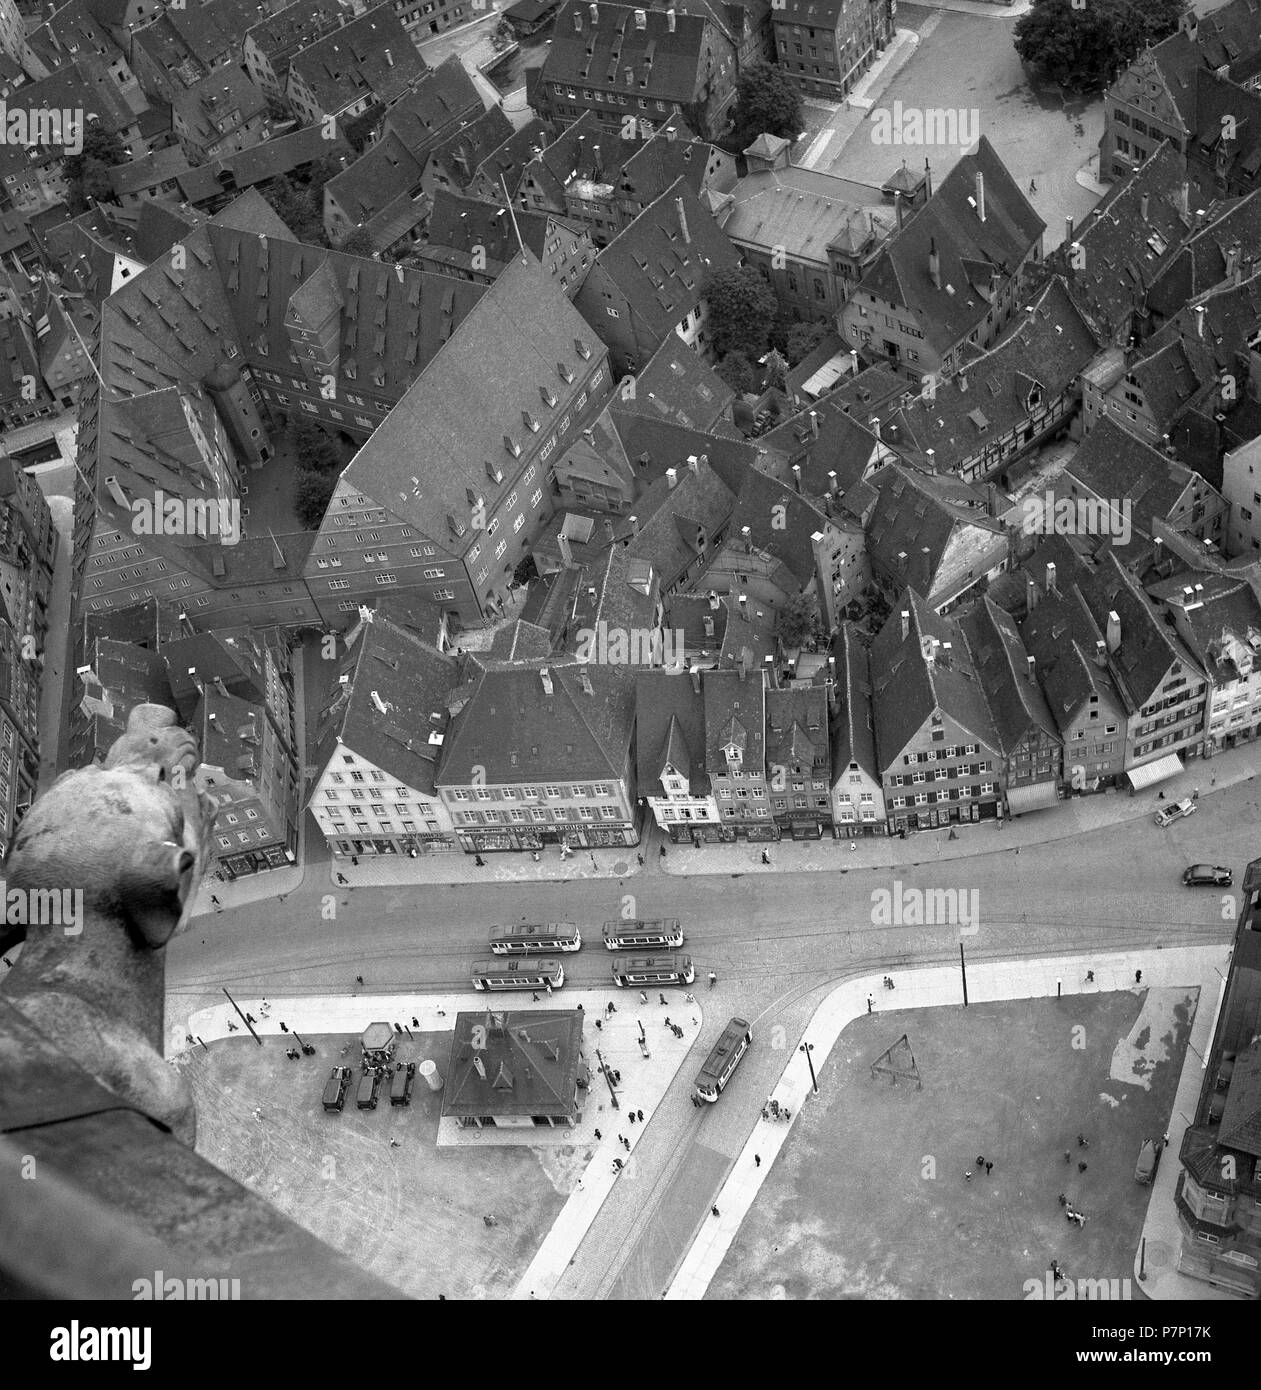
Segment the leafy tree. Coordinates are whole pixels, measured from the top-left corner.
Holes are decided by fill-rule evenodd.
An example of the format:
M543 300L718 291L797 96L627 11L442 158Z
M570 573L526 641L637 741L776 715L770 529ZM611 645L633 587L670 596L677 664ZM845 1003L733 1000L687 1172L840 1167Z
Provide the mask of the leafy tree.
M517 564L512 575L512 583L514 587L523 587L539 576L533 554L526 554Z
M86 126L83 136L83 150L77 155L67 156L62 163L68 187L68 201L72 212L76 215L86 210L88 197L101 201L112 201L114 196L108 173L109 169L127 162L129 157L118 135L105 130L96 119Z
M337 475L333 473L320 473L300 467L295 476L294 508L301 526L306 530L317 530L322 520L337 483Z
M332 439L328 433L305 417L298 417L292 421L289 433L298 469L324 475L331 474L335 479L341 470L341 460Z
M727 353L715 369L717 375L739 396L754 391L756 387L756 378L750 361L744 354L737 352Z
M1186 7L1185 0L1088 0L1082 9L1074 9L1070 0L1034 0L1033 8L1018 19L1014 27L1014 45L1021 60L1045 74L1052 81L1072 90L1092 90L1106 86L1117 69L1125 67L1145 44L1160 42L1175 30Z
M818 630L817 614L813 601L803 594L796 594L777 613L775 631L776 636L785 648L797 648L803 646Z
M733 126L740 147L744 148L763 133L795 140L805 125L801 94L791 78L780 68L758 62L746 68L739 79L733 117Z
M307 245L328 246L328 241L324 231L322 212L322 196L317 196L311 187L297 182L286 176L280 176L262 185L260 190L273 209L292 231L299 241Z
M793 324L786 333L783 351L791 368L795 367L820 345L831 331L826 324L813 322Z
M364 227L355 227L343 239L337 249L349 255L367 258L372 258L376 250L375 241L370 231Z
M720 355L738 351L751 359L761 357L767 350L771 328L778 306L775 296L766 279L750 266L738 266L709 274L703 283L702 293L707 303L715 347Z

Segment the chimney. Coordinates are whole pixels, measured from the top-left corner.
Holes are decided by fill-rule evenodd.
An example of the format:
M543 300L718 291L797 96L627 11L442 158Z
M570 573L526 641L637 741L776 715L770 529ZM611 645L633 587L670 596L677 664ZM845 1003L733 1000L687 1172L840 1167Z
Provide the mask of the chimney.
M795 490L800 494L802 490L801 482L802 480L802 471L799 463L792 465L792 471Z
M711 611L717 612L721 606L721 600L719 594L715 591L710 591L708 595L708 605Z
M1196 333L1198 338L1203 339L1204 335L1204 318L1206 310L1204 305L1197 305L1194 310L1196 321Z
M1114 655L1118 650L1121 643L1121 629L1119 616L1115 610L1110 610L1107 616L1106 639L1108 652Z
M706 615L702 618L703 634L706 639L712 639L716 636L714 619L710 616Z
M395 64L390 50L387 46L383 51L386 64L391 67Z
M926 200L932 198L933 193L931 169L929 160L926 157L925 164L925 190Z
M642 9L637 9L634 11L635 29L638 31L645 31L647 26L646 11Z
M701 695L701 671L697 668L693 668L690 673L692 686L695 695Z
M1036 684L1036 660L1032 654L1027 657L1027 671L1030 682Z
M676 488L678 480L678 473L677 469L673 467L669 467L666 471L666 478L670 489Z
M740 676L742 680L747 679L752 664L751 659L752 654L748 647L743 647L741 650L739 665Z
M979 219L983 224L986 220L984 176L978 169L975 180L977 211Z
M899 232L903 229L904 221L902 203L902 194L901 190L895 190L894 195L895 208L897 228Z
M687 457L687 464L690 470L694 474L699 474L699 457L694 454Z
M561 557L563 568L567 570L575 567L570 538L562 532L557 535L557 542Z
M1026 612L1031 614L1036 607L1040 595L1036 585L1032 577L1026 574Z
M1237 285L1242 281L1242 266L1241 245L1236 242L1225 248L1224 252L1225 264L1225 278L1229 283Z
M1046 567L1045 584L1046 591L1048 595L1057 595L1056 566L1054 562L1049 562Z
M686 244L690 243L690 237L686 219L683 198L675 198L675 204L678 215L680 230L683 239Z
M829 480L828 495L835 498L838 490L838 477L835 470L829 470L828 475Z
M1074 226L1072 215L1065 215L1065 235L1064 240L1066 245L1070 245L1073 240Z
M1141 196L1140 203L1140 217L1143 224L1146 224L1149 218L1149 195L1145 193Z
M1101 668L1106 668L1107 662L1107 651L1105 642L1102 640L1097 640L1095 646L1095 664Z
M879 416L874 416L869 419L869 428L871 432L878 441L882 441L881 426L881 422Z
M930 243L928 265L928 273L935 288L941 289L940 263L935 244L935 238L930 238Z
M910 615L908 610L902 610L900 614L902 640L906 640L909 635L909 621Z
M574 22L574 28L576 32L581 32L582 27L581 12L576 9L573 16Z
M601 148L599 144L593 144L592 151L593 162L592 167L597 176L602 172L602 163Z
M1154 538L1153 545L1153 564L1157 566L1160 564L1163 558L1163 540L1160 536Z
M631 514L628 518L628 523L631 528L632 535L638 535L639 531L639 520L636 514Z
M486 1068L480 1053L480 1052L474 1054L473 1061L473 1066L478 1075L481 1080L486 1081L487 1077Z
M810 428L812 437L816 439L819 437L819 412L812 409L809 413Z
M673 33L676 27L676 11L671 7L666 10L668 32Z
M593 687L586 666L582 666L579 670L579 677L582 690L585 695L591 696L594 694Z
M592 2L589 6L589 16L592 24L595 25L598 21L598 5Z
M542 685L545 694L549 696L553 695L553 683L550 671L548 667L541 667L539 672Z
M1189 182L1184 181L1181 186L1179 200L1179 208L1181 213L1184 218L1189 218L1190 214L1189 199Z

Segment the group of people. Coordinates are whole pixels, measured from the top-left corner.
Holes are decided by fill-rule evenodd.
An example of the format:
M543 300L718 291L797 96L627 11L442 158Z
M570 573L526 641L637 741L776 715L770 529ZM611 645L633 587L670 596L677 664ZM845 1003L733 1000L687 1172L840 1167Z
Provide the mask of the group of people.
M791 1112L780 1104L776 1099L771 1098L763 1107L761 1113L764 1120L773 1120L788 1122L791 1118Z

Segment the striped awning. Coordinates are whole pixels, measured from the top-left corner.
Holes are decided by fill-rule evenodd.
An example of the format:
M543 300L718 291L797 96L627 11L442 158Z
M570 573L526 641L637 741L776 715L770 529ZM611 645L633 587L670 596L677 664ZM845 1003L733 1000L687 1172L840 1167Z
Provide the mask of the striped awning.
M1140 791L1164 781L1181 773L1184 769L1181 758L1176 754L1169 754L1151 762L1129 770L1125 773L1134 791Z
M1058 805L1058 795L1056 784L1053 780L1025 786L1009 787L1007 791L1007 801L1010 814L1017 815Z

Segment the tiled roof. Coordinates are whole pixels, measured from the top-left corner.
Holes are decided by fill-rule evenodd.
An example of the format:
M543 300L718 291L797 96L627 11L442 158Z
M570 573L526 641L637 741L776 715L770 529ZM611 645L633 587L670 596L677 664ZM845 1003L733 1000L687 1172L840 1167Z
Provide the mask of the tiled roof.
M835 673L838 708L831 732L833 757L833 780L838 779L854 762L871 777L880 780L880 771L876 750L870 661L869 652L854 624L846 620L833 640L831 650L836 663Z
M1148 294L1148 306L1167 318L1173 316L1189 301L1227 280L1233 271L1246 279L1261 269L1261 190L1232 202L1185 243L1177 256L1168 262Z
M678 472L678 481L673 489L663 477L635 502L638 532L634 533L628 523L624 524L620 534L633 558L649 561L663 586L668 588L726 524L734 503L733 494L710 465L699 463L695 471L685 465Z
M635 481L635 501L650 486L664 479L667 468L674 467L682 479L689 457L704 457L733 494L739 490L746 469L758 460L761 441L755 444L671 423L663 419L626 410L618 394L614 399L610 412Z
M598 5L598 18L593 23L588 4L572 0L558 12L552 32L552 41L539 80L545 83L564 82L580 85L586 78L606 84L611 67L616 69L617 83L625 85L625 69L631 68L637 81L647 75L648 86L636 92L651 99L667 99L682 104L692 101L703 78L705 40L709 31L706 18L678 11L674 16L674 32L670 32L665 10L647 9L645 28L636 28L636 8L603 2ZM575 16L581 21L575 29Z
M318 160L351 157L351 148L339 133L330 140L322 125L312 125L268 140L252 147L216 160L214 167L230 170L235 188L244 189Z
M458 56L453 55L425 73L413 90L402 97L388 109L382 123L382 130L393 132L418 156L426 146L443 134L452 123L480 115L485 108L477 89Z
M1045 225L1016 184L984 134L975 153L962 156L928 201L890 242L861 281L859 288L895 305L905 305L914 312L928 340L938 352L948 351L986 317L990 304L981 291L988 291L991 270L1001 278L1010 277L1040 239ZM974 206L978 172L984 176L986 217L983 222ZM939 259L941 289L937 289L929 275L930 244L935 246Z
M710 780L705 764L705 704L702 691L697 688L701 679L668 672L642 670L636 673L635 685L637 737L637 791L642 796L661 796L665 791L659 777L667 761L687 780L690 794L703 797L710 791Z
M765 682L762 670L754 668L746 676L735 670L706 671L702 673L705 720L705 768L710 775L727 775L727 761L721 750L731 742L741 749L741 766L746 772L761 774L765 768L766 729Z
M250 40L267 58L278 78L283 81L289 65L287 58L313 38L322 36L351 16L349 9L338 0L298 0L254 24L244 31L244 38Z
M859 533L857 522L840 517L831 518L804 496L759 469L747 470L731 516L729 539L733 545L746 544L780 561L788 569L799 588L806 590L815 579L816 571L811 539L813 534L824 531L829 525Z
M634 679L628 668L594 664L583 666L568 661L541 665L491 667L475 677L473 694L453 722L439 778L441 785L467 785L473 782L476 768L483 768L486 784L619 780L630 748L634 718ZM545 669L553 691L549 695L542 681ZM591 693L583 687L584 672Z
M817 171L790 166L749 173L731 191L733 200L721 223L724 231L734 241L760 247L781 247L788 256L829 266L828 247L839 246L849 255L868 255L897 228L895 215L878 189L861 185Z
M47 107L51 110L81 110L86 106L94 114L102 129L110 133L118 133L135 124L138 118L125 101L105 62L94 55L82 55L40 80L25 85L21 90L20 98L23 105L32 109Z
M983 492L950 477L926 475L900 465L889 465L870 480L880 496L866 526L867 552L895 581L926 597L935 597L939 569L952 547L969 531L984 545L986 532L993 542L1004 536L1003 526L988 516Z
M784 481L793 478L793 466L800 467L803 493L807 496L819 498L831 492L841 496L863 478L867 471L894 456L868 427L869 419L861 402L854 408L841 396L835 394L820 400L813 406L759 437L759 444L781 460L770 465L772 471Z
M437 258L465 271L470 267L475 247L481 247L485 257L484 271L492 277L518 253L517 227L525 244L541 261L544 254L550 214L515 211L516 224L506 208L438 188L434 190L431 212L425 230L425 244L418 251L427 259Z
M1251 676L1261 667L1261 607L1256 586L1245 577L1185 569L1168 579L1147 587L1150 596L1182 611L1185 637L1194 656L1219 684Z
M893 605L892 613L872 645L870 657L874 686L877 743L882 766L890 767L938 709L989 749L999 750L998 734L957 621L937 615L914 590L906 590ZM901 612L909 613L907 637L901 635ZM925 656L936 641L935 656Z
M214 146L225 133L225 123L230 122L233 128L239 128L268 111L267 98L239 68L223 68L216 70L195 85L174 95L173 111L183 123L185 136L200 147L208 149Z
M388 105L408 91L428 68L390 4L382 4L304 47L291 59L291 72L300 75L323 113L336 114L364 96Z
M483 162L508 139L513 135L512 125L499 107L491 107L432 146L428 158L428 168L437 165L458 188L466 188L473 180Z
M151 153L140 159L112 167L107 172L116 197L144 189L171 179L190 168L182 149L177 146L170 146Z
M729 617L729 604L725 596L700 592L676 593L669 598L666 605L665 628L682 633L684 650L717 652L721 647ZM712 625L712 631L706 632L706 620Z
M580 657L584 641L589 644L593 639L582 634L594 634L597 643L602 624L605 634L618 630L628 635L633 632L648 633L654 630L659 590L658 578L647 561L634 556L621 546L611 544L599 558L582 568L577 577L570 605L567 650ZM632 650L629 654L632 659L639 654Z
M983 451L988 441L998 439L1029 417L1037 404L1047 406L1069 387L1096 354L1097 342L1058 276L1047 284L1029 312L1001 342L937 385L931 400L918 394L886 416L885 441L911 458L938 469L951 469Z
M984 596L959 620L973 661L973 668L982 686L1004 753L1011 754L1028 735L1046 734L1058 741L1057 727L1037 679L1036 660L1034 675L1029 672L1026 650L1014 620Z
M701 302L703 283L708 275L738 265L738 253L682 178L678 180L601 251L594 263L612 279L631 303L634 312L657 338L663 338ZM578 299L585 304L585 286ZM682 220L677 203L682 200ZM597 308L588 310L595 317Z
M702 431L708 430L726 415L736 394L705 362L676 335L667 336L659 348L635 377L635 395L628 400L619 399L621 409Z
M339 663L332 663L314 733L315 764L322 769L334 758L338 742L403 784L426 795L434 795L435 776L448 727L447 694L461 682L458 665L379 613L361 626L358 638Z
M577 1077L580 1065L584 1014L580 1010L558 1011L458 1013L455 1020L442 1103L443 1116L570 1116L578 1109Z
M787 688L771 688L766 693L767 734L766 739L767 772L773 777L775 768L808 771L818 765L830 778L831 766L827 693L822 685L797 685Z
M398 136L388 130L368 151L327 182L326 189L353 224L366 223L408 190L419 185L424 166Z
M469 488L493 507L496 496L487 475L487 461L504 457L505 439L522 440L524 411L543 424L550 416L540 393L547 386L559 397L566 387L557 371L560 363L576 375L589 369L574 345L581 340L595 361L599 356L592 335L560 289L532 256L525 265L518 256L490 287L439 277L429 277L457 290L477 291L479 307L456 324L443 350L422 372L349 466L344 479L429 535L447 514L467 517ZM469 401L479 401L481 409L469 414Z

